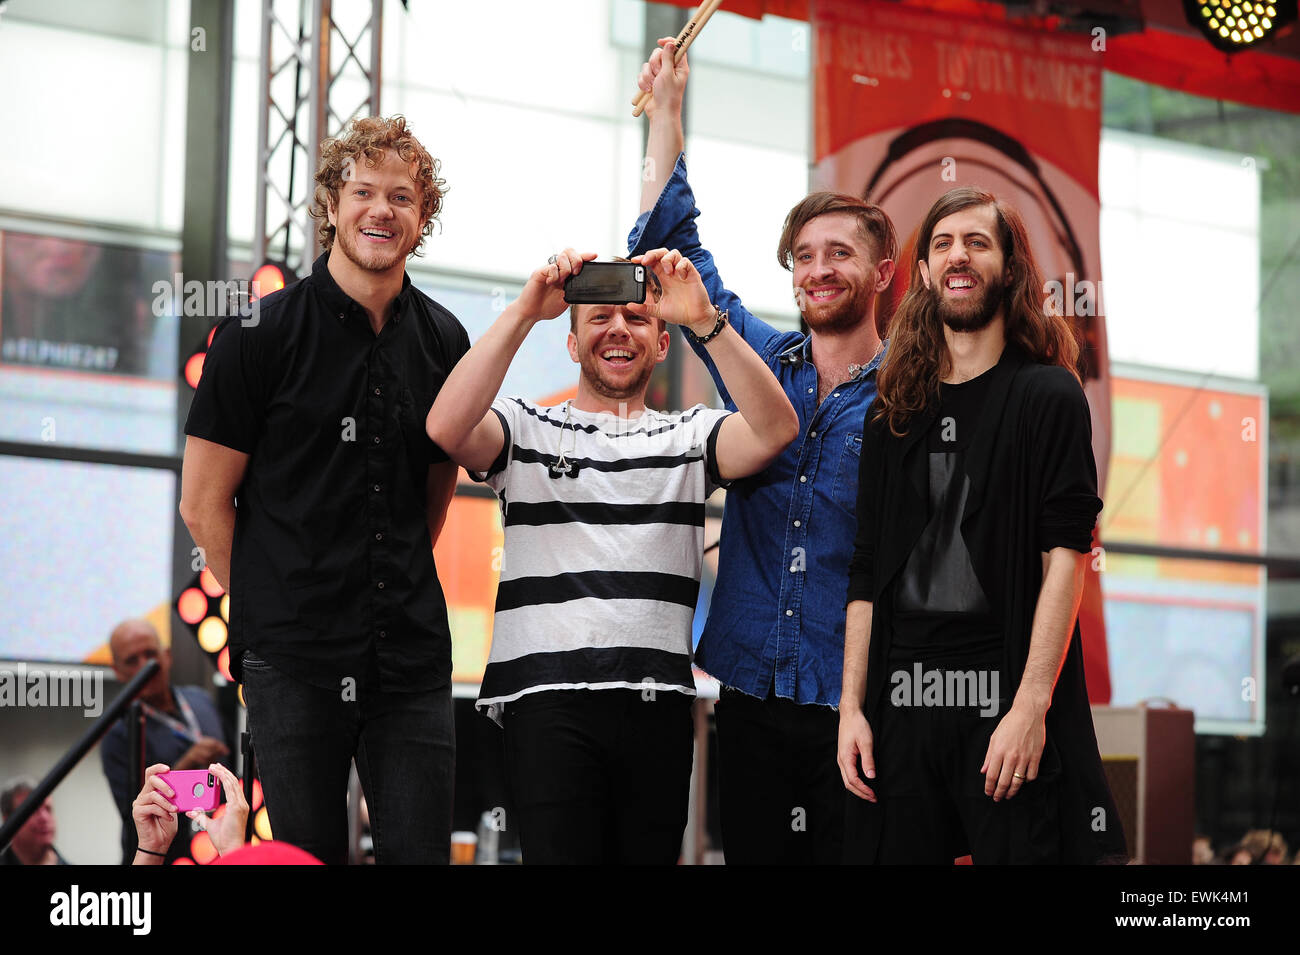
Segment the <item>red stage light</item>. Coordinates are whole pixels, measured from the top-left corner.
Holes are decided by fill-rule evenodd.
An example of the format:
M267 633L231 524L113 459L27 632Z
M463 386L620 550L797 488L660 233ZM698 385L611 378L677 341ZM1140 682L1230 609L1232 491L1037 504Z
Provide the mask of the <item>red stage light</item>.
M211 840L209 833L204 830L194 835L191 844L191 854L196 862L200 865L209 864L217 858L219 854Z
M177 612L183 621L191 625L196 625L206 616L208 607L208 598L202 591L194 586L183 591L177 601Z
M200 572L199 583L200 588L210 597L219 597L224 594L224 590L211 571L206 567Z
M184 377L187 384L193 389L197 388L202 372L206 351L193 354L186 362L184 368Z
M229 665L230 657L230 650L229 645L223 647L218 656L217 666L223 677L228 681L233 682L233 677L230 671Z
M253 299L259 299L265 295L284 288L286 284L285 272L279 265L272 263L266 263L257 269L252 278L251 289Z

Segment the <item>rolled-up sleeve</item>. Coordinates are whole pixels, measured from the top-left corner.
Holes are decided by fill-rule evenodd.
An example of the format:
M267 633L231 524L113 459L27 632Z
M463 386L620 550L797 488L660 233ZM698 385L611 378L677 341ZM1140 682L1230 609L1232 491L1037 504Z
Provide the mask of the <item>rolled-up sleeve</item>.
M640 215L628 236L629 256L639 255L656 248L675 249L690 259L697 269L713 303L729 313L729 322L760 356L766 357L768 346L781 335L776 329L749 313L735 293L726 288L718 272L712 255L702 246L696 222L699 213L688 177L683 153L678 157L673 172L652 209ZM688 342L708 367L725 399L725 391L715 368L704 347Z
M1036 528L1039 549L1045 553L1059 546L1087 554L1092 549L1092 534L1103 502L1097 495L1097 475L1091 437L1091 418L1085 394L1073 376L1064 368L1054 368L1044 378L1032 417L1034 466L1041 476L1041 492Z

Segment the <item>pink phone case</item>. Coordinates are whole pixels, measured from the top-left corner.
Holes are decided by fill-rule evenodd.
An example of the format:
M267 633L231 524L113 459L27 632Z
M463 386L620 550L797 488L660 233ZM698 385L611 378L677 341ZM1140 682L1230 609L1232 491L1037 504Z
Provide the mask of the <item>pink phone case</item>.
M221 789L220 781L207 769L172 771L158 774L161 779L169 785L175 794L170 800L182 813L191 810L214 811L220 803Z

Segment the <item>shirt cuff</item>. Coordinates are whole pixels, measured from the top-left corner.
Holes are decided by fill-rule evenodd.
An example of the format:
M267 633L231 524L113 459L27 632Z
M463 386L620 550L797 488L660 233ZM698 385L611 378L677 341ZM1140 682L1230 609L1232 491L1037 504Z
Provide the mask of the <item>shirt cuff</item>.
M628 236L629 256L637 255L666 244L670 236L674 234L682 222L698 215L692 190L687 179L686 165L683 152L676 161L673 172L661 192L654 206L649 212L641 213Z

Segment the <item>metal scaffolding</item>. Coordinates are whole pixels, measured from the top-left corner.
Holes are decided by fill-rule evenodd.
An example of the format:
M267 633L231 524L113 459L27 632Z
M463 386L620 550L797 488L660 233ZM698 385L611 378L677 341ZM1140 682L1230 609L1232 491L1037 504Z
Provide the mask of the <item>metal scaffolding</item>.
M282 260L301 277L320 251L315 225L309 214L321 140L335 135L352 119L360 115L380 115L380 72L383 0L371 0L368 18L340 26L334 16L332 0L262 0L258 153L254 248L254 264L270 259ZM357 97L357 86L365 87L365 95ZM344 27L351 27L353 38L349 39Z

